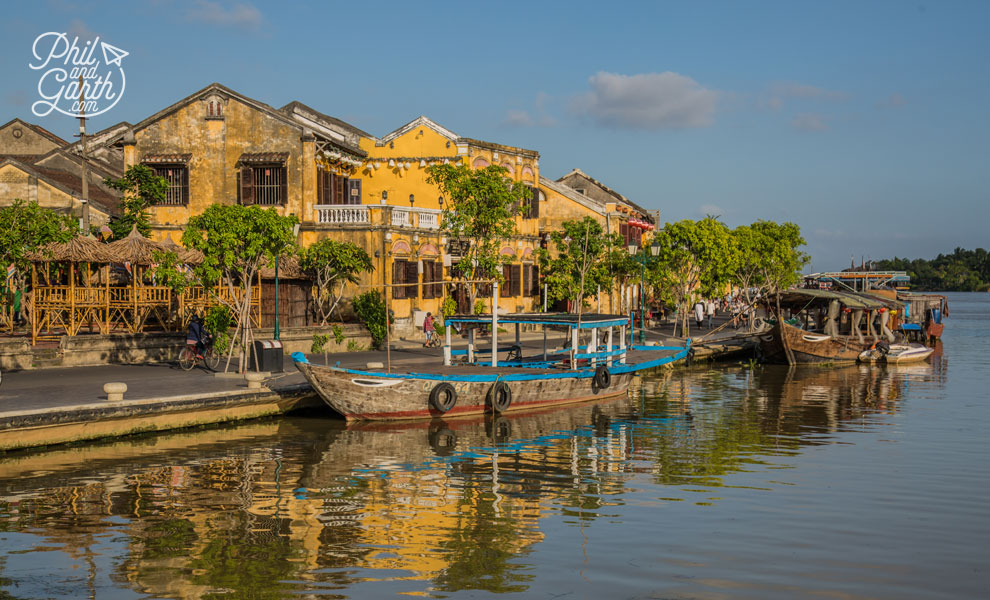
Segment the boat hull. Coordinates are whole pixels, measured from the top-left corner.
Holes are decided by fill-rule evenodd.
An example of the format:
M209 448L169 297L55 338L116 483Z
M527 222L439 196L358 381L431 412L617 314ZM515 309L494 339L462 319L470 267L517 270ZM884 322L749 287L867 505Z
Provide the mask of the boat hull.
M854 336L831 336L809 332L778 321L769 333L759 336L765 361L781 364L852 364L857 362L861 353L868 348L869 344L860 341Z
M301 371L325 403L348 420L397 420L463 416L483 414L489 410L487 398L496 380L504 382L511 390L512 400L505 412L519 411L625 395L634 372L612 373L610 385L603 389L593 384L593 373L585 372L579 373L555 372L543 374L499 374L438 376L410 374L399 375L371 372L365 372L301 363L296 363L297 368ZM457 394L456 404L445 413L432 407L429 400L432 390L443 382L453 386Z
M860 354L859 360L864 363L871 364L902 364L922 362L926 360L934 353L934 349L920 344L896 344L891 346L889 352L885 353L872 349L866 350Z

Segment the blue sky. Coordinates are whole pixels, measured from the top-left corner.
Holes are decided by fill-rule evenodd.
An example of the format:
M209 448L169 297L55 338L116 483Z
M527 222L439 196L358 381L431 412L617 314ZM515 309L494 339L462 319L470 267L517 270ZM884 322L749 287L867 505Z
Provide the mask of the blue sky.
M579 167L645 207L660 209L664 221L718 214L730 226L766 219L796 221L806 236L814 270L843 268L854 257L930 257L957 247L988 247L990 150L988 2L501 2L488 4L415 2L260 2L219 0L111 2L54 0L10 5L0 31L0 122L19 116L68 138L78 129L75 121L63 115L33 116L39 72L30 68L34 38L49 30L102 40L131 53L121 62L127 77L126 93L112 110L90 120L91 131L125 120L134 123L214 81L277 107L296 99L380 136L423 114L463 136L534 149L541 153L541 172L552 179Z

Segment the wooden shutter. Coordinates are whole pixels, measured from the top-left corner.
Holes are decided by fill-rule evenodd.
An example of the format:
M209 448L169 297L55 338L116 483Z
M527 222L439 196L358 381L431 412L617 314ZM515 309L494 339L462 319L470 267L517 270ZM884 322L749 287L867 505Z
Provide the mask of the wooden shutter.
M521 294L521 284L522 282L521 265L510 265L510 273L512 273L511 286L511 297L519 297Z
M331 203L336 204L346 204L347 202L345 191L346 189L346 178L339 175L334 175L333 199Z
M619 233L623 238L626 245L630 244L629 243L629 225L624 223L619 225Z
M533 193L532 198L530 202L530 207L529 218L534 219L538 219L539 217L540 193L538 188L532 188Z
M189 203L189 170L188 166L182 168L181 181L182 188L181 191L181 200L182 204L187 206Z
M405 269L406 261L402 260L394 260L393 265L393 271L392 284L400 284L405 282ZM406 287L396 285L393 289L393 299L404 299L405 297Z
M532 265L522 265L522 294L525 298L531 296L532 284Z
M253 205L255 202L254 187L254 169L251 167L243 167L240 171L240 180L241 204L247 206Z
M539 297L541 296L539 268L537 265L533 265L531 274L532 280L531 296L535 297Z
M283 205L287 205L288 201L287 167L283 166L279 168L280 174L280 194L279 203Z
M407 261L405 264L405 282L410 284L414 283L418 284L419 278L417 261ZM420 297L418 285L410 285L406 287L406 298L418 298Z
M361 201L362 181L359 179L349 179L348 182L348 204L358 205L362 203Z

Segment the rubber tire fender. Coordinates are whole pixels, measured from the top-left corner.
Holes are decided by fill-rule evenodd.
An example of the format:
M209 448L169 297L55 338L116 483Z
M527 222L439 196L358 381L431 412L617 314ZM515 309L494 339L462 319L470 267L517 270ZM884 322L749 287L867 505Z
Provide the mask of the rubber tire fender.
M611 374L606 365L599 365L596 369L592 380L594 385L599 389L603 390L609 388L611 384Z
M432 389L429 396L429 403L432 408L440 412L445 413L455 406L457 399L457 392L453 385L447 382L441 382Z
M512 394L511 389L505 381L500 380L495 382L489 390L487 397L488 405L494 413L501 413L507 410L511 404L512 400Z

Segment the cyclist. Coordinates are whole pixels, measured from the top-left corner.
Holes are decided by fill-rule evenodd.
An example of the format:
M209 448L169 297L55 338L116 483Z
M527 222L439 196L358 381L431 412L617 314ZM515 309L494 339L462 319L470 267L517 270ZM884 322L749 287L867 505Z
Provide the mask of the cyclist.
M205 348L207 336L203 326L203 318L197 314L191 321L187 330L186 345L195 348L195 357L198 359L203 359L202 354Z
M431 313L429 311L424 319L423 328L426 339L423 347L429 347L433 345L435 334L434 319Z

